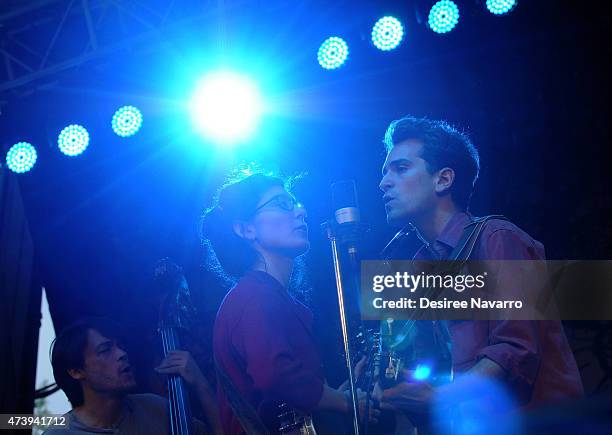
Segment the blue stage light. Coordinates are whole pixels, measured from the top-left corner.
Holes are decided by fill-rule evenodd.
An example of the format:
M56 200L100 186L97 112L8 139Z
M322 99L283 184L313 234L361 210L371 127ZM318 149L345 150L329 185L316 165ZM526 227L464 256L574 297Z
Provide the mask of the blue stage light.
M117 135L121 137L128 137L134 135L141 127L143 118L139 109L133 106L124 106L118 109L113 116L112 121L112 128Z
M191 116L195 129L213 141L227 144L243 141L253 134L259 122L263 109L263 102L259 90L253 81L234 72L226 71L217 71L202 78L196 87L190 103Z
M20 142L13 145L8 151L6 157L7 167L14 172L19 173L23 173L32 169L37 159L37 152L32 144L25 142Z
M319 48L317 56L319 64L325 69L336 69L343 65L347 59L349 54L348 44L342 38L336 37L330 37L323 42Z
M450 0L440 0L432 6L429 14L428 21L430 28L437 33L447 33L454 29L459 20L459 10L456 4Z
M379 49L385 51L391 50L397 47L402 40L404 32L401 22L396 18L389 16L385 16L377 21L374 26L372 32L372 43Z
M413 378L416 380L424 380L428 378L431 374L431 369L429 366L425 365L419 364L416 368L413 374Z
M487 435L493 433L497 435L514 435L523 432L519 429L523 426L520 415L511 415L504 414L518 406L515 399L504 384L492 378L476 374L464 373L438 391L431 403L431 414L432 420L438 422L436 426L436 432L440 434L467 435ZM506 415L503 419L503 424L500 424L500 415ZM460 412L452 412L452 410L460 410ZM449 410L452 415L449 419Z
M516 0L487 0L486 5L487 9L492 13L496 15L503 15L508 13L516 6L517 2Z
M74 124L66 127L61 131L58 140L58 145L62 153L68 156L76 156L85 151L89 143L89 135L86 129L79 125Z

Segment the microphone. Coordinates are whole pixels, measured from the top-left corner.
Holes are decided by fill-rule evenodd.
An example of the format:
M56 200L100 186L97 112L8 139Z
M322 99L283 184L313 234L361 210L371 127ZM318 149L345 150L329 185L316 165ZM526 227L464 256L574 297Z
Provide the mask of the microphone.
M344 180L333 183L331 187L332 193L332 203L334 210L334 214L336 222L341 225L347 223L356 223L361 221L357 197L356 186L354 180Z
M354 257L357 253L357 245L361 240L366 227L361 221L360 208L359 210L355 180L341 180L333 183L331 187L332 195L332 203L334 211L334 223L336 235L341 246L343 245L351 258L351 263L358 260Z

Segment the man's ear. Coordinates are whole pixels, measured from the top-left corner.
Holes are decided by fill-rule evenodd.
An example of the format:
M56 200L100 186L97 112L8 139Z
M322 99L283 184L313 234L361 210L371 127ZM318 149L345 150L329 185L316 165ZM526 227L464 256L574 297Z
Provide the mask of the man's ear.
M84 380L85 379L85 375L83 370L81 369L68 369L67 371L70 376L74 379L78 381Z
M234 221L233 226L233 230L235 234L244 239L248 241L252 241L255 240L255 230L252 224L248 223L244 221Z
M437 177L435 181L435 191L440 194L448 192L452 185L455 177L455 173L453 169L448 167L444 167L438 171Z

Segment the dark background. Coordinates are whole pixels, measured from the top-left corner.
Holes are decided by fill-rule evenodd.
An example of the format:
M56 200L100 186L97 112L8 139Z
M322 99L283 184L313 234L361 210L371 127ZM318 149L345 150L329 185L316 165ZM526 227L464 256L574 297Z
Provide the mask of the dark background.
M286 174L309 173L297 192L308 208L312 247L306 262L311 265L312 301L330 368L338 367L335 293L328 242L317 229L331 212L329 184L336 179L356 179L364 219L373 226L365 244L367 252L376 253L394 232L386 226L378 183L384 155L381 141L388 122L406 114L446 120L469 133L481 154L482 171L471 207L475 215L502 213L543 243L550 259L609 259L612 239L610 181L605 169L610 143L610 13L595 4L549 0L521 2L509 16L495 17L485 10L482 2L458 1L462 16L456 30L442 36L434 33L425 26L430 1L323 2L253 2L241 8L229 8L201 21L169 30L144 48L125 50L55 75L52 82L32 83L17 92L5 92L0 125L2 150L23 139L38 146L39 160L32 171L18 176L43 282L57 330L85 314L110 315L130 325L136 339L154 330L156 312L150 302L152 269L157 259L170 256L185 268L201 318L200 333L206 349L214 313L226 289L201 267L203 255L198 234L198 218L229 171L242 161L256 161ZM192 133L183 106L198 75L220 64L254 75L279 109L264 119L256 139L231 151L220 151ZM371 45L369 34L374 21L388 13L403 21L406 33L401 47L383 54ZM315 62L318 45L331 34L345 37L351 50L348 62L339 70L325 71ZM84 154L75 158L64 157L55 146L58 132L70 122L88 127L92 141ZM143 129L135 136L126 140L113 135L109 122L117 106L135 104L144 113ZM73 43L77 44L85 29L75 25Z

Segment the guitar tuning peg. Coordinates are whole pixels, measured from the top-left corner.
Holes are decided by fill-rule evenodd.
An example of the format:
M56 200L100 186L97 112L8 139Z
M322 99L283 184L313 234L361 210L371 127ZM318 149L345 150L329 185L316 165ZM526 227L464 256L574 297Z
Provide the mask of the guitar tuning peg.
M386 319L388 330L388 335L392 335L393 334L392 329L392 325L394 321L394 319L392 318L388 318Z

